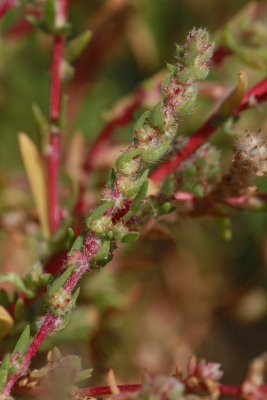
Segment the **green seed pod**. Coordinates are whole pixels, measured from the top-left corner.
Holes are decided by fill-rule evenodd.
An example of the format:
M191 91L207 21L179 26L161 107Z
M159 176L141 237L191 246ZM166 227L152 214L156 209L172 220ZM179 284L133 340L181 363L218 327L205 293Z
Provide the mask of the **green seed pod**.
M146 169L139 178L135 179L132 177L121 177L118 181L118 185L121 191L125 196L130 197L135 195L139 190L147 178L149 171L150 170Z
M110 229L112 225L112 221L110 217L104 216L101 217L95 220L91 218L92 217L86 219L86 226L93 231L97 232L98 233L104 233Z
M136 134L138 139L141 144L145 143L145 144L149 142L156 134L156 129L152 127L149 125L144 125L143 127L136 131Z
M171 144L172 140L167 140L161 144L142 154L142 158L144 162L148 163L152 163L156 161L163 156L163 155Z
M115 226L114 224L113 231L115 239L120 240L128 233L128 230L122 222L118 222Z

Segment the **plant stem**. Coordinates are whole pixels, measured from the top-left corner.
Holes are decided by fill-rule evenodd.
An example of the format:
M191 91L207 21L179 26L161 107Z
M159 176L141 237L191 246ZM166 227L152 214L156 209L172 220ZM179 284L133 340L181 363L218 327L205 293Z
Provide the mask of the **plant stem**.
M59 317L58 317L50 310L46 316L42 324L32 342L25 354L23 360L23 362L20 367L16 373L11 375L8 379L3 390L2 394L8 396L12 388L16 382L21 376L25 374L34 355L35 355L43 341L50 332L57 329L59 327L60 323ZM69 278L65 284L64 289L70 294L82 275L86 272L88 266L84 266L74 271Z
M59 125L61 102L61 74L64 45L65 40L64 35L56 34L54 37L52 57L51 76L50 99L50 121L51 125L50 134L50 148L48 154L48 174L49 196L48 202L49 204L49 213L51 234L53 234L57 228L59 223L59 202L58 187L59 165L60 143L60 138L61 134ZM66 21L68 0L57 0L56 17L56 22L62 26Z
M183 149L176 154L172 159L167 161L163 163L150 174L150 179L156 182L160 182L170 173L174 170L190 155L199 147L200 147L207 138L217 129L220 119L219 115L215 113L205 122L203 126L190 136L186 144ZM249 108L256 107L258 104L267 100L267 77L261 81L250 89L245 95L243 100L240 105L237 109L233 111L232 115L236 115L245 110Z
M46 336L48 335L55 320L54 314L50 311L46 316L39 330L28 349L23 358L23 362L17 372L9 377L2 392L3 395L8 396L13 386L19 377L26 373L31 360L36 353L41 344Z
M0 6L0 20L3 17L8 10L13 8L16 4L16 1L14 0L3 0L2 4Z

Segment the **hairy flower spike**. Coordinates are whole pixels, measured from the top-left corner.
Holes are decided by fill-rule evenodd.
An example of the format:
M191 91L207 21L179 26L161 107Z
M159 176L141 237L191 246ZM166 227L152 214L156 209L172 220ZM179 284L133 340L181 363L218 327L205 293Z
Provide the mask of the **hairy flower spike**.
M215 196L221 196L222 191L224 197L229 196L239 196L248 193L250 187L254 182L257 175L261 176L265 172L267 171L267 143L260 130L255 133L247 132L237 141L235 149L233 153L233 157L229 172L225 174L222 178L218 188L214 192Z

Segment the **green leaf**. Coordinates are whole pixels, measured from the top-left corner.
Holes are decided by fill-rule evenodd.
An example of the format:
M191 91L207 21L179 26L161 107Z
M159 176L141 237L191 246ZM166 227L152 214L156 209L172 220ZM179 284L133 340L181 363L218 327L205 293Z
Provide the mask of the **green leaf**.
M14 311L14 317L16 321L23 321L25 318L26 314L26 310L24 300L21 298L20 298L16 301Z
M24 18L26 20L37 28L41 27L40 26L40 22L37 18L32 15L28 14L29 15L25 15Z
M4 289L0 289L0 305L1 305L5 308L7 309L9 305L9 296L8 294Z
M92 368L88 368L90 369L83 370L77 373L75 378L74 383L79 383L77 382L83 381L91 377L92 375L93 370Z
M77 289L76 288L73 294L72 297L71 301L72 299L72 306L74 307L75 305L80 292L80 288L79 286Z
M145 111L145 112L141 114L141 115L137 121L135 125L135 130L137 130L141 128L144 124L149 114L149 111Z
M130 243L134 241L138 238L139 234L138 232L132 232L134 231L130 232L123 237L122 240L123 243Z
M27 325L24 329L17 343L13 352L14 355L18 350L20 353L25 354L27 350L29 345L30 335L30 325Z
M76 239L76 237L72 228L70 226L68 229L68 247L71 248L72 248L73 245Z
M116 166L118 170L122 169L126 163L133 159L135 157L139 155L144 152L144 148L139 148L135 149L127 150L118 157L116 161Z
M116 179L116 175L113 167L112 166L109 170L107 180L107 186L112 189L114 188L115 181Z
M108 209L112 207L115 202L114 200L109 200L111 201L106 201L102 204L96 208L89 214L87 218L91 217L90 218L91 220L95 220L101 217Z
M71 274L75 269L75 265L73 265L66 269L52 284L48 290L48 292L47 293L49 297L54 294L61 288L62 288L70 276Z
M5 385L6 381L8 377L8 373L10 364L10 356L8 353L4 358L0 366L0 391L2 391Z
M175 183L174 176L172 173L168 175L163 182L161 188L162 193L169 197L173 195L175 187Z
M150 163L156 162L159 158L161 158L166 151L169 147L172 141L173 140L166 140L165 142L157 146L156 146L150 150L143 153L141 157L145 162Z
M55 0L46 0L45 6L44 9L44 18L46 26L47 27L49 31L53 32L55 27L56 8L55 4Z
M32 112L35 123L38 136L39 146L41 154L44 155L46 154L47 141L48 131L49 133L48 123L44 115L39 107L36 103L32 103Z
M59 35L64 35L69 33L72 29L72 23L67 23L62 26L58 28L54 29L54 33L55 33Z
M172 212L177 209L173 206L172 206L170 202L165 202L161 207L160 211L160 215L163 215L168 214Z
M76 249L79 251L81 251L83 246L83 242L87 232L85 229L75 240L72 245L69 251L69 255L70 254Z
M41 274L40 278L39 279L39 285L42 286L46 286L50 283L52 279L52 275L49 273L44 273L46 274Z
M18 274L11 272L10 273L0 274L0 283L4 283L7 282L12 284L17 288L25 293L28 298L30 298L34 296L34 292L26 287L22 279Z
M110 246L110 241L108 240L104 240L104 241L101 248L98 252L98 253L93 256L94 260L96 261L100 261L106 258L109 252Z
M143 184L146 180L148 176L149 172L149 169L146 169L133 185L130 186L132 187L123 188L123 193L127 196L132 196L138 193L138 192Z
M131 207L131 211L134 213L136 213L138 210L142 201L144 200L147 192L148 186L148 181L145 181L142 185L139 191L133 201Z
M150 113L148 118L151 124L161 130L165 129L164 128L164 116L163 103L161 102L159 102Z
M92 36L92 32L91 30L87 30L68 42L66 45L65 50L64 57L67 61L71 63L72 62L77 58L79 57L90 41Z

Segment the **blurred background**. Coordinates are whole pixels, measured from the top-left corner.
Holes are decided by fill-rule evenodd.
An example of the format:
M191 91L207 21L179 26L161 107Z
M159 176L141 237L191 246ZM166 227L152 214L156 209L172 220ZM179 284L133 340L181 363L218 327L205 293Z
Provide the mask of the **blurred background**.
M41 349L42 353L35 363L42 366L47 351L56 344L64 354L80 354L85 367L94 367L91 384L105 382L106 371L112 366L119 382L136 382L140 380L140 371L144 368L153 374L173 372L178 361L185 367L191 354L222 363L225 383L238 383L246 372L249 361L266 350L267 308L267 212L231 212L232 240L224 240L210 217L196 218L173 216L150 225L137 243L118 248L114 260L107 267L84 278L78 305L66 330L47 339ZM225 29L238 13L245 11L238 29L232 28L232 35L238 43L243 41L252 52L247 54L230 49L228 56L214 63L208 79L212 86L202 86L199 104L194 113L185 117L180 124L180 134L190 135L205 121L229 89L235 86L238 71L246 71L250 87L266 75L266 1L256 3L242 0L76 0L69 3L69 19L73 26L71 37L89 28L93 33L92 40L81 56L75 62L71 77L65 85L68 96L66 119L67 123L62 144L61 199L66 208L70 207L71 193L67 171L73 155L79 165L84 157L84 153L111 118L113 104L133 92L140 82L154 75L164 68L167 62L174 62L174 43L183 43L186 35L193 27L206 27L219 45L226 46ZM32 102L36 102L47 116L49 107L51 37L21 22L22 15L35 8L37 1L6 14L1 22L0 55L0 212L0 273L13 271L23 274L44 252L35 208L30 193L17 142L17 132L24 131L36 141L36 133L31 111ZM121 146L128 143L132 135L134 123L148 102L136 110L130 123L114 131L104 155L99 157L87 183L86 193L89 206L96 201L106 178L107 170ZM211 140L221 151L223 161L229 158L236 135L242 130L263 128L267 133L266 104L244 113L230 133L225 127L217 130ZM239 31L251 17L250 6L259 7L253 22L263 38L263 64L257 65L253 51L257 46ZM11 346L17 334L15 329L3 341L1 349ZM41 300L31 311L31 315L37 315L46 309ZM258 182L262 191L267 190L266 178L261 178ZM80 214L74 221L77 226L85 216ZM12 287L4 286L12 296Z

